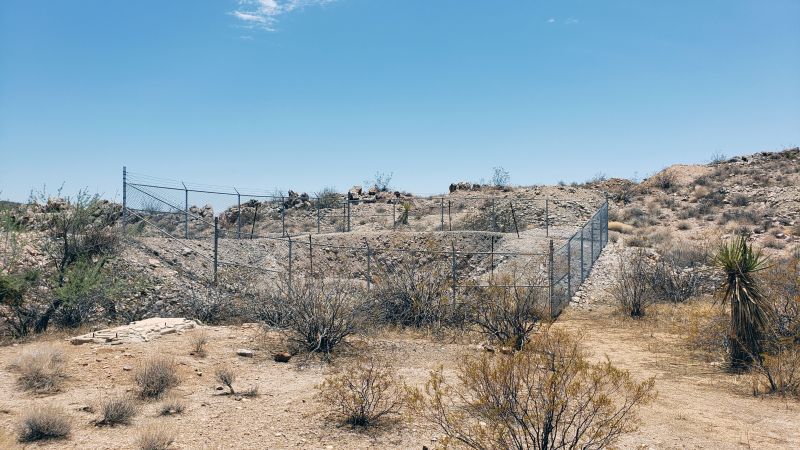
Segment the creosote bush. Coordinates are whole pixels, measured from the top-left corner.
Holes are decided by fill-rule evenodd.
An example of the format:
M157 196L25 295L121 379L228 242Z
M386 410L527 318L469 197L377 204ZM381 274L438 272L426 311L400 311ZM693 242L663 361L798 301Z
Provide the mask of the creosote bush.
M122 424L129 424L134 416L138 413L139 409L138 405L134 399L126 395L123 395L110 398L102 402L100 408L102 417L96 424L102 426L106 425L111 426Z
M452 444L474 449L596 449L612 446L619 436L637 428L637 408L655 398L654 378L637 383L628 372L616 368L608 361L595 364L588 362L586 352L579 347L577 340L562 331L552 329L534 336L522 350L509 355L486 355L465 359L457 370L457 382L447 381L441 368L433 372L424 388L412 390L408 400L412 413L425 419L443 432L445 446Z
M451 293L451 271L441 266L421 267L410 260L398 263L383 262L380 266L372 294L376 304L376 317L382 324L418 328L462 325L464 321L464 312L453 305Z
M349 336L365 330L368 314L367 294L358 287L344 282L327 282L311 279L302 279L293 282L290 289L286 285L284 303L278 306L282 308L280 315L283 319L282 324L289 340L308 351L329 354Z
M59 390L62 382L66 377L66 371L65 367L66 361L63 351L57 348L44 346L27 351L20 356L14 367L18 373L17 384L21 389L38 393L51 393Z
M136 369L134 375L134 379L139 389L139 396L143 398L159 398L169 390L178 385L180 381L177 372L177 367L174 360L168 357L160 356L153 356L141 363Z
M644 316L648 305L652 302L653 298L650 266L650 262L644 249L635 249L629 257L620 256L618 269L611 287L611 294L624 311L632 317L637 318Z
M25 413L19 426L19 442L31 442L43 440L67 438L71 430L71 420L63 409L51 406L40 406Z
M319 388L321 397L326 404L331 406L339 419L352 426L366 427L376 425L382 418L399 414L403 406L403 387L391 368L382 360L373 357L360 359L354 364L349 364L341 373L327 378Z
M471 316L474 322L490 339L503 344L508 344L518 351L522 348L531 333L537 329L542 319L548 316L543 309L547 302L541 289L517 286L517 284L526 284L532 286L543 285L542 282L515 283L512 276L499 276L497 281L488 287L475 287L467 294L471 299L471 304L474 310Z

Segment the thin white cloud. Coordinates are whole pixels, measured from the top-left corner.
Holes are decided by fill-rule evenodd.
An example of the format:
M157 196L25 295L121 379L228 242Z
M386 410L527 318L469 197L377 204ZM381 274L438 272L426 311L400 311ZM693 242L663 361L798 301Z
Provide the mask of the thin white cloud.
M546 21L549 23L553 23L557 20L553 18L550 18Z
M323 5L337 0L238 0L238 8L230 13L240 21L240 25L246 28L258 28L271 31L275 31L275 25L279 17L308 6L312 6Z

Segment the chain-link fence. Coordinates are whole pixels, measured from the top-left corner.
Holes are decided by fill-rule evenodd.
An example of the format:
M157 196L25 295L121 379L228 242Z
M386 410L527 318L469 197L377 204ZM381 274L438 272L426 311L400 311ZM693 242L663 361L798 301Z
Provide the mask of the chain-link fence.
M189 274L206 274L213 285L242 275L292 284L298 277L355 280L370 290L399 273L424 271L439 286L448 286L452 304L456 304L472 290L486 288L533 289L554 317L560 313L586 276L607 241L607 202L603 203L577 233L565 237L575 229L558 222L578 221L585 206L568 199L494 198L465 195L420 198L389 193L383 202L328 193L314 196L274 193L270 194L171 181L123 171L123 224L139 243L151 243ZM550 216L551 205L560 205L561 214ZM509 233L520 239L501 239ZM574 219L563 212L575 210ZM213 204L223 211L215 215ZM390 230L396 233L368 233Z

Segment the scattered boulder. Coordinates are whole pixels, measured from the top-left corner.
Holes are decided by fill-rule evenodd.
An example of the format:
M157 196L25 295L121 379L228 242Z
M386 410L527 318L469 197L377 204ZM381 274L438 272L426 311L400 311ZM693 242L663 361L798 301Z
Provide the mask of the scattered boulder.
M246 357L253 357L254 355L254 351L249 349L248 349L241 348L236 350L236 354L239 356Z
M291 353L285 352L280 352L273 355L274 362L285 363L289 362L292 357Z

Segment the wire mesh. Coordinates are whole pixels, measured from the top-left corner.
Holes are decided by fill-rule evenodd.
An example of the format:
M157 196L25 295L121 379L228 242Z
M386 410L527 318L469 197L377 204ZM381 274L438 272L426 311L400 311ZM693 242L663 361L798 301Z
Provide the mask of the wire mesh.
M516 196L497 197L464 196L413 198L392 197L388 202L348 198L341 195L310 196L296 193L240 191L230 187L180 182L126 172L123 179L126 225L132 227L131 235L143 242L154 240L177 258L192 259L185 264L187 274L205 273L209 282L218 282L221 270L230 281L239 272L277 280L282 277L340 278L362 282L369 290L403 265L442 274L442 282L451 288L453 303L473 289L537 289L547 293L551 314L556 317L569 302L583 282L608 241L608 202L602 203L575 233L563 239L550 235L548 247L511 251L495 248L497 233L517 233L533 228L550 229L584 217L584 207L573 200L532 198ZM381 240L377 234L357 245L339 240L340 233L356 230L384 230L430 232L431 239L421 248L413 248L414 243L402 240ZM550 216L547 209L555 207L576 210L574 217ZM479 244L465 245L466 231L480 234Z

